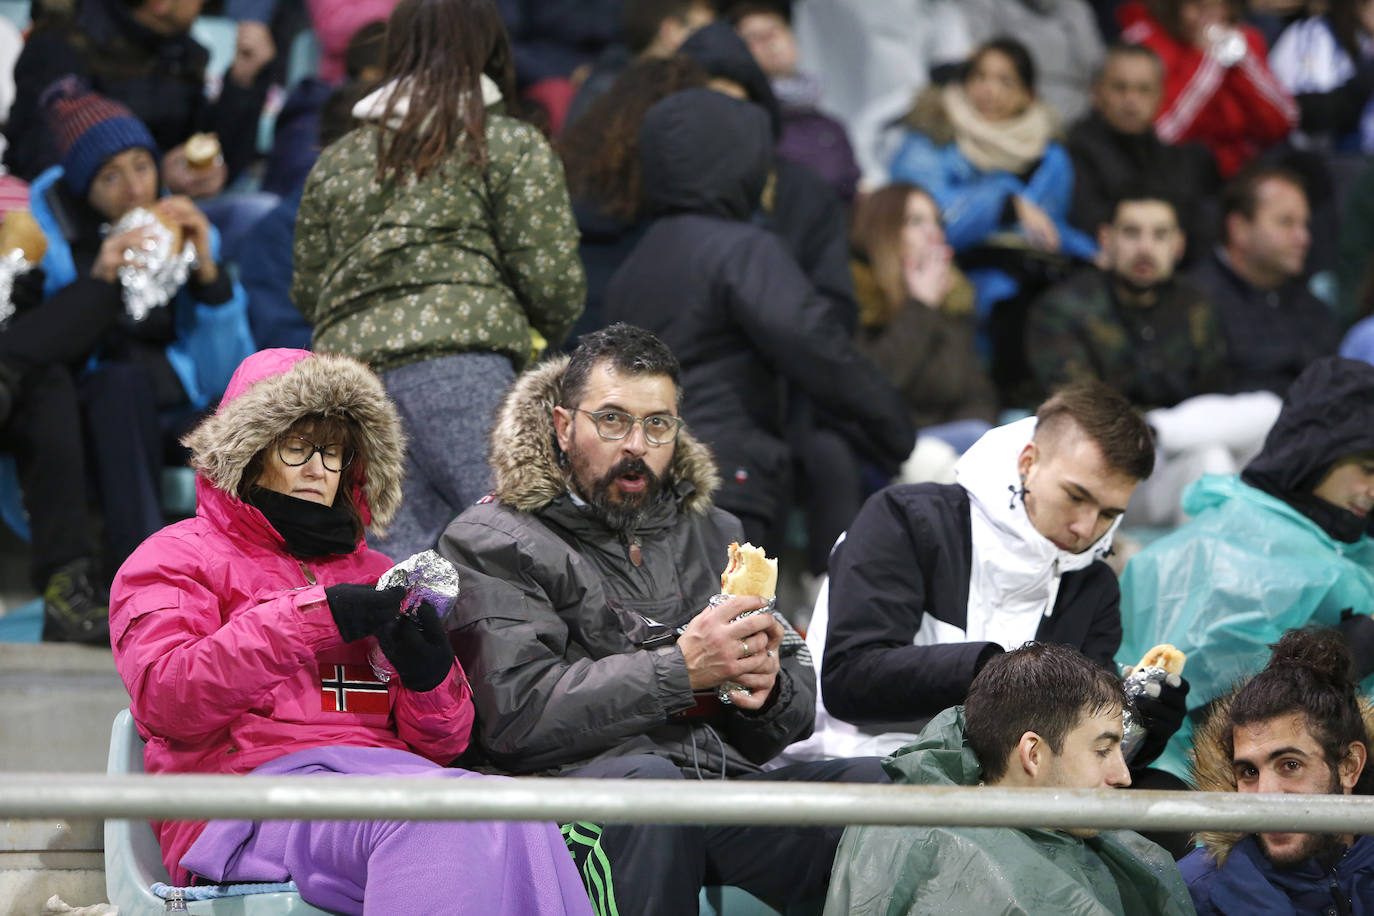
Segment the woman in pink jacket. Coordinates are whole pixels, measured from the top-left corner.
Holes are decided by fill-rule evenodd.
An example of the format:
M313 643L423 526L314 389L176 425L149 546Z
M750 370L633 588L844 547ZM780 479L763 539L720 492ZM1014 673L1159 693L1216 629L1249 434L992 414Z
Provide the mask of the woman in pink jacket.
M446 765L465 749L474 718L470 692L434 606L424 603L416 614L399 614L405 588L378 590L373 584L393 564L362 541L363 527L384 525L399 506L404 445L399 419L377 376L356 360L292 350L264 350L239 366L217 411L186 438L197 473L198 515L154 534L122 565L111 591L111 634L116 664L130 695L149 773L346 773L419 777L484 778ZM294 881L311 904L346 913L590 914L589 901L555 824L415 822L264 822L154 823L172 881Z

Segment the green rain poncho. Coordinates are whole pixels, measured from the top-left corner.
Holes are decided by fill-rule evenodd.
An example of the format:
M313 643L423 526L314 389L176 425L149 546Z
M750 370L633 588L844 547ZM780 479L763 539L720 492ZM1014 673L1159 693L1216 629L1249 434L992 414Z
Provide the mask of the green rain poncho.
M888 827L848 827L837 852L825 909L826 916L1049 916L1169 916L1195 913L1175 862L1163 849L1131 831L1110 831L1085 840L1055 830L996 828ZM896 782L924 785L977 785L982 767L965 741L962 707L954 707L933 718L914 743L903 748L883 764Z

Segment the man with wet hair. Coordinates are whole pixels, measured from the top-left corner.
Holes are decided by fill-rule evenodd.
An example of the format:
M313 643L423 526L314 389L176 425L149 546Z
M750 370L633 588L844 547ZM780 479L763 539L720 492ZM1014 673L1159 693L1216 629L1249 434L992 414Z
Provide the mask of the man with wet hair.
M995 912L1104 912L1155 916L1191 913L1184 884L1167 852L1130 831L935 827L856 827L847 829L836 858L826 909L827 916L851 916L940 913L949 916ZM1121 748L1126 698L1119 678L1070 647L1033 642L991 659L973 681L964 705L949 708L932 720L913 744L899 751L884 764L895 781L928 786L986 786L1061 789L1116 789L1132 782Z
M1232 697L1219 702L1196 736L1194 774L1200 788L1212 791L1309 794L1374 795L1374 770L1367 766L1374 713L1358 691L1352 657L1340 633L1329 628L1288 631L1276 644L1269 664ZM1374 837L1349 834L1269 833L1242 835L1214 832L1201 834L1204 844L1179 864L1200 916L1235 913L1357 913L1374 898Z

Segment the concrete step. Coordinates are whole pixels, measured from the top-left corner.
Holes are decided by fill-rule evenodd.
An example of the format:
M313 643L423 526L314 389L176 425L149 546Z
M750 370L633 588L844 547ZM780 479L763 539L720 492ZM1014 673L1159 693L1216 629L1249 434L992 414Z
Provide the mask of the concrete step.
M100 821L64 821L53 819L44 821L16 821L0 822L0 916L36 916L50 897L55 894L73 907L106 901L103 861L102 825Z
M4 771L45 772L105 771L113 715L129 704L128 696L114 668L110 650L63 644L0 644L0 780ZM100 821L71 822L54 820L0 822L0 916L37 916L46 900L54 894L73 906L105 901L102 826Z
M0 644L0 767L0 771L54 772L101 771L105 769L111 724L116 713L130 702L115 670L110 650L67 644Z

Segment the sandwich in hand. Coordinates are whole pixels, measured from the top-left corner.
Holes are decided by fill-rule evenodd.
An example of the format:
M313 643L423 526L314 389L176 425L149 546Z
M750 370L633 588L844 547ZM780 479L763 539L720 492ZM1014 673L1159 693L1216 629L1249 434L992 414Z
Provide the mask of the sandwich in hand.
M775 599L777 580L777 560L766 556L764 550L749 543L741 545L733 541L729 546L729 562L721 577L721 590L723 594L757 596L766 600Z

